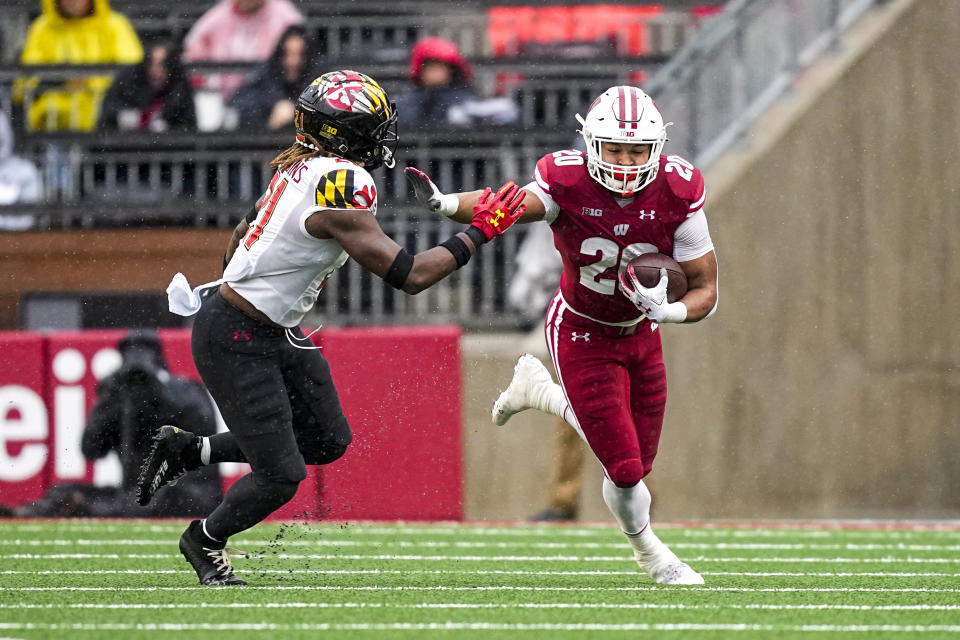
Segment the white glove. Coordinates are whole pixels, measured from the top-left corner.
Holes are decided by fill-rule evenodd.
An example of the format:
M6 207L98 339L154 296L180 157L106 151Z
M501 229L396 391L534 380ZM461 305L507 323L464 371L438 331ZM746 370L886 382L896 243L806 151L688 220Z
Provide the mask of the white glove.
M414 191L415 198L429 210L451 218L456 212L459 206L459 197L455 194L443 194L432 181L427 174L413 167L407 167L404 171L405 177Z
M680 301L671 303L667 301L668 278L666 269L660 268L660 280L656 286L649 288L645 287L640 283L632 269L625 270L620 277L620 287L625 296L641 311L646 318L655 323L682 323L687 317L687 307Z

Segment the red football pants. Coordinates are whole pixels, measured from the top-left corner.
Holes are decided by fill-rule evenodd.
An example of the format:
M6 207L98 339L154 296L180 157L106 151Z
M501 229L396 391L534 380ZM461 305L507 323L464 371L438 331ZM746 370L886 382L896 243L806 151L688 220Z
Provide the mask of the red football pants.
M658 450L666 400L666 378L659 330L651 331L649 322L642 322L633 330L601 324L576 315L557 294L549 308L545 324L546 342L560 383L585 439L603 466L606 476L619 487L632 487L649 473Z

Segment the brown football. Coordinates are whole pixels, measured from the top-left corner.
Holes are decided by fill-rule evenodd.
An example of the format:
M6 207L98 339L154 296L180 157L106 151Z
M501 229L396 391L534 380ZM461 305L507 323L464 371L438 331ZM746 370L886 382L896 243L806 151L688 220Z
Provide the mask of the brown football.
M687 291L688 285L686 276L681 267L672 257L659 253L645 253L638 256L629 262L627 269L632 269L640 283L645 287L653 287L657 285L660 279L660 268L667 269L668 283L668 291L667 296L668 302L674 302L682 298Z

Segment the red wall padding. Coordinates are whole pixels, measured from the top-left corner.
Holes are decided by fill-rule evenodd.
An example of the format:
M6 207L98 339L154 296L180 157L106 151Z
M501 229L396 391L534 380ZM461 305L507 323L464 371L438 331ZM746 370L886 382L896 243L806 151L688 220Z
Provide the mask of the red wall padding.
M274 514L274 518L381 519L460 519L462 515L460 330L456 327L393 327L354 329L324 329L315 336L331 366L345 412L354 433L354 442L342 459L325 467L313 468L292 502ZM94 400L97 380L110 372L120 359L114 347L125 331L0 332L0 502L11 507L39 498L48 487L58 482L110 481L110 466L84 461L78 447L84 420ZM198 378L190 356L189 330L161 330L159 334L172 373ZM225 485L229 485L245 468L226 468Z

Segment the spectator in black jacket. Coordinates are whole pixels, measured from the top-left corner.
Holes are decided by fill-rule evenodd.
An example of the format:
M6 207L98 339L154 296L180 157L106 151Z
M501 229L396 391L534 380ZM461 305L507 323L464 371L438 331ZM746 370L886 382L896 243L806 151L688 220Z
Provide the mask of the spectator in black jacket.
M147 46L146 54L141 62L118 74L106 95L101 108L100 128L109 130L162 132L169 131L196 131L197 124L193 90L182 65L179 47L165 41L158 41Z
M254 70L232 98L229 106L236 110L239 126L249 130L269 129L274 130L289 126L293 122L294 106L303 88L318 75L317 56L312 42L307 36L305 26L296 23L285 30L271 56Z
M173 425L212 436L217 430L213 403L203 386L197 382L170 374L156 333L151 331L133 331L118 344L123 363L117 371L101 380L97 390L97 399L89 415L81 440L81 451L88 460L100 459L113 450L119 455L122 467L122 484L118 487L101 487L79 484L62 484L51 487L40 501L19 507L17 516L63 517L68 516L97 517L186 517L206 514L219 504L222 494L221 479L215 466L202 467L160 495L145 509L137 504L136 489L140 466L151 449L154 438L162 425Z

